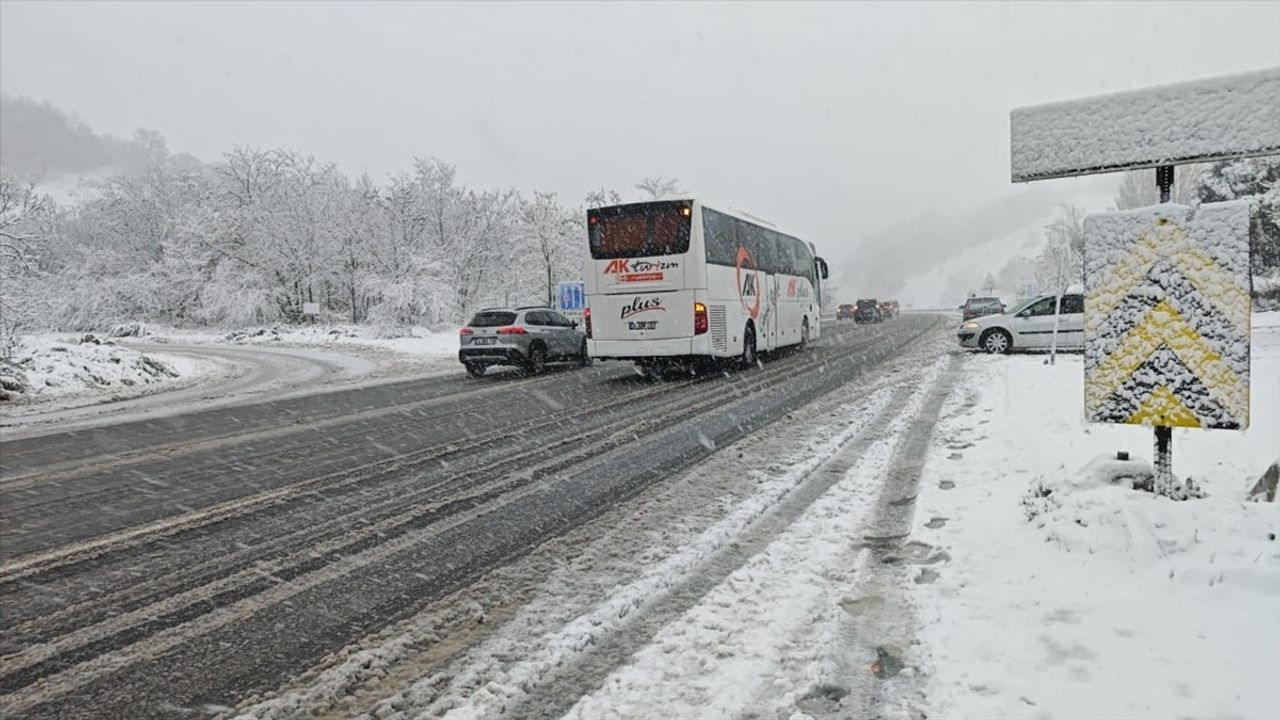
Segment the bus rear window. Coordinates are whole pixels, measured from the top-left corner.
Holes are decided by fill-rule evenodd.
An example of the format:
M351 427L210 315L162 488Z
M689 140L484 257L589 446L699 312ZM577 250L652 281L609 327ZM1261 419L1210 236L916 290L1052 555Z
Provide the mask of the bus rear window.
M643 254L648 241L649 219L644 216L601 218L594 230L592 249L599 252L598 257L629 257Z
M656 202L610 207L592 211L589 215L589 235L591 255L596 259L603 259L658 256L686 253L689 248L692 207L688 203Z

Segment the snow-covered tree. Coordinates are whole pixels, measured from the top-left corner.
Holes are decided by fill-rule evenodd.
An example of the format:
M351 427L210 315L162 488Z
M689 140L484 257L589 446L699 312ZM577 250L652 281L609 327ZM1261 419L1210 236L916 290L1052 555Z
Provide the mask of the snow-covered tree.
M30 323L33 312L32 281L39 272L39 262L46 249L47 236L51 231L50 223L52 204L48 197L38 194L33 185L20 183L8 173L0 173L0 357L9 357L18 332Z
M634 187L643 194L644 199L652 201L658 200L679 198L686 192L680 188L678 181L674 178L656 177L642 178Z
M1073 286L1083 282L1083 248L1084 238L1083 221L1084 213L1080 208L1070 205L1062 205L1059 214L1045 227L1046 244L1036 260L1036 279L1042 291L1054 293L1061 304L1061 296ZM1052 364L1056 359L1056 330L1050 358Z
M127 320L220 324L300 322L304 303L317 303L328 316L387 325L457 323L481 304L553 300L555 281L578 277L585 240L585 211L560 205L554 195L540 192L525 200L512 190L475 190L459 184L454 166L432 158L415 159L412 171L379 184L367 176L351 180L332 165L290 150L237 147L213 165L170 154L160 135L142 131L134 142L146 161L96 183L92 197L62 209L7 177L0 187L0 294L6 328L22 317L62 329L106 330ZM588 199L605 204L622 202L618 193L602 189Z
M589 209L622 204L623 200L621 194L614 190L610 189L598 189L587 193L584 200L585 207Z
M520 221L523 234L536 253L545 272L545 298L549 306L554 304L557 278L566 279L580 275L580 263L574 264L581 256L580 246L585 244L585 237L575 213L571 213L557 203L554 193L535 192L533 199L522 203Z
M9 268L20 266L32 266L39 253L39 223L35 221L50 209L52 204L48 197L36 192L34 185L21 183L8 173L0 173L0 260Z
M1249 200L1251 208L1250 244L1251 256L1251 269L1257 288L1270 288L1261 290L1268 303L1280 306L1280 155L1212 163L1200 176L1197 191L1201 202L1216 202L1241 199Z

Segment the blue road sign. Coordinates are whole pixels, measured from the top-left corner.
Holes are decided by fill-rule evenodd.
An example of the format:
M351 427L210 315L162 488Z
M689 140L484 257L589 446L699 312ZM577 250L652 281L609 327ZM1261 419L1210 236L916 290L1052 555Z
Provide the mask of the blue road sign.
M559 310L563 312L581 312L585 306L585 292L584 283L580 281L575 281L571 282L563 282L559 283Z

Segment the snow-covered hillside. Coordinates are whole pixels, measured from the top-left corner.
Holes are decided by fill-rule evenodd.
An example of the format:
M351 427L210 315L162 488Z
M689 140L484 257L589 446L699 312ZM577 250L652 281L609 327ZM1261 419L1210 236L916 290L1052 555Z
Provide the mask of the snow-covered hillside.
M970 291L977 294L989 273L998 281L995 293L1009 303L1020 294L1015 278L1025 276L1028 281L1033 277L1032 262L1045 244L1045 227L1060 210L1056 206L1040 217L1011 232L974 245L947 261L922 267L921 272L909 278L895 293L895 298L907 308L946 308L959 306ZM1114 202L1114 193L1092 190L1069 197L1064 203L1082 208L1087 213L1106 211ZM1025 273L1009 265L1020 257L1026 260Z

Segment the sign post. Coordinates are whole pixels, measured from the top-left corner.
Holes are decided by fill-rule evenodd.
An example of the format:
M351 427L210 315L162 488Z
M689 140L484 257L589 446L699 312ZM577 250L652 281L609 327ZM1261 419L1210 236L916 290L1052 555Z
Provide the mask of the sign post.
M1247 205L1240 201L1202 205L1196 210L1170 202L1176 164L1280 154L1280 68L1014 110L1011 114L1011 175L1014 183L1154 167L1161 203L1147 208L1091 215L1085 219L1085 415L1089 421L1144 425L1155 429L1154 492L1168 497L1179 494L1172 472L1172 426L1245 430L1249 419L1250 278Z
M1154 491L1157 495L1168 496L1172 494L1174 484L1172 472L1172 426L1160 424L1154 427L1155 442L1153 467L1154 479ZM1174 181L1174 167L1170 165L1156 167L1156 182L1159 193L1159 202L1162 204L1170 202L1172 188Z

